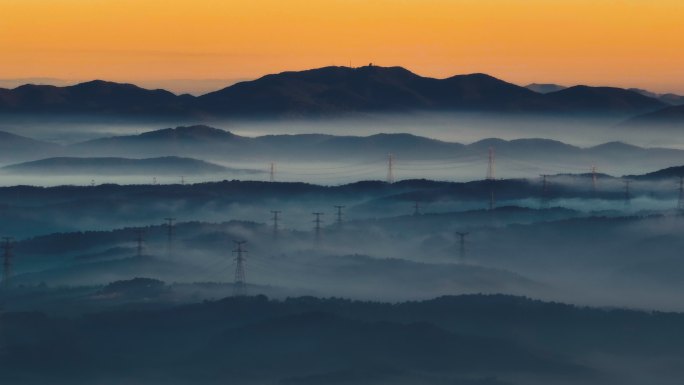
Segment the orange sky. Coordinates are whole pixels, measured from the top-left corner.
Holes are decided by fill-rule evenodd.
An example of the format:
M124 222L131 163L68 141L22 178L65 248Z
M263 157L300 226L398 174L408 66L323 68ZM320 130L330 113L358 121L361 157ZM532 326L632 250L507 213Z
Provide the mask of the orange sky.
M96 78L173 87L171 79L236 79L253 78L267 73L332 65L360 65L373 62L379 65L402 65L422 75L442 77L460 73L485 72L515 83L544 82L642 87L661 92L684 92L684 0L292 0L0 0L0 79L43 77L83 80Z

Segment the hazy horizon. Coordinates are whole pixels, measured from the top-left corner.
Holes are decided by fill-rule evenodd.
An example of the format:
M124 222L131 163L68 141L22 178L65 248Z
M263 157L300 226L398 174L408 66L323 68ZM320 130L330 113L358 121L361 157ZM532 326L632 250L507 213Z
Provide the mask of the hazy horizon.
M403 65L420 74L442 78L457 73L485 72L518 84L549 82L564 84L605 84L650 89L657 92L684 92L682 72L684 55L674 47L684 46L684 28L679 17L684 11L684 4L677 0L615 2L607 0L591 1L493 0L486 2L431 0L397 2L389 0L371 2L336 0L279 2L274 0L261 0L252 4L209 0L179 1L159 7L158 3L129 0L65 0L49 7L36 0L0 2L0 13L7 16L0 28L3 60L0 64L0 78L48 77L64 79L97 78L138 82L145 79L186 79L197 77L208 79L254 78L267 73L332 65Z
M132 84L147 89L163 89L178 95L187 94L198 96L225 88L244 81L251 81L267 75L284 72L303 71L321 67L303 67L301 68L281 69L274 72L266 73L252 77L234 78L219 78L215 79L197 78L142 79L138 78L107 78L103 77L85 78L56 78L35 76L16 78L0 78L0 88L12 89L26 84L60 86L58 87L70 86L90 81L99 80ZM684 94L684 86L680 89L658 87L654 88L643 88L630 81L616 84L612 84L601 81L568 83L564 84L551 79L517 83L491 73L486 73L501 80L523 87L533 84L552 84L564 87L571 87L581 85L595 87L611 87L627 89L641 89L658 94ZM443 79L448 77L473 73L485 73L480 71L464 73L457 73L433 78ZM398 66L425 77L433 77L416 72L400 64L390 64L385 66ZM338 66L348 66L343 63Z

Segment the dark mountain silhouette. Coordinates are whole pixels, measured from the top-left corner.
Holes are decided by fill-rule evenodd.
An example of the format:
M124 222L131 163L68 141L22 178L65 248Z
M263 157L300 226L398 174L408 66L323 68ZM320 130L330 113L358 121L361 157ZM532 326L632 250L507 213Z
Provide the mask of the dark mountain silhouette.
M677 106L684 105L684 96L670 93L666 93L668 94L663 94L659 96L659 99L664 102L668 104L675 105Z
M43 85L24 85L11 90L0 90L0 112L26 113L37 114L78 114L165 115L188 114L192 109L193 98L185 95L179 96L164 90L147 90L131 84L116 83L99 80L95 80L75 85L62 87Z
M626 90L631 91L632 91L643 95L648 97L657 99L659 98L659 94L643 89L635 88L629 88Z
M566 88L568 88L567 87L556 84L543 84L533 83L528 85L524 87L538 93L545 94L562 90Z
M621 124L625 126L649 126L654 125L678 127L684 126L684 105L680 105L678 106L673 106L662 109L634 117Z
M265 76L254 81L240 83L199 97L198 102L211 111L245 115L255 112L278 115L283 114L303 115L358 111L455 110L509 110L516 105L536 96L528 90L483 74L460 75L445 79L437 79L421 77L401 67L384 67L368 66L359 68L339 67L328 67L298 72L288 72Z
M658 94L647 90L635 88L630 88L629 91L633 91L641 94L645 96L653 98L658 99L666 104L671 105L680 105L684 104L684 96L679 95L671 93L662 94Z
M229 155L232 147L249 142L249 138L244 138L226 131L202 125L184 127L170 128L152 131L137 135L111 137L98 139L72 145L69 149L70 153L89 156L100 155L142 156L147 155L157 156L172 155L197 156L225 152Z
M645 96L636 92L618 88L608 87L592 87L581 85L554 92L545 95L544 102L552 108L556 108L560 111L573 112L581 111L585 113L596 114L624 114L628 115L652 111L662 108L666 104L658 100Z
M232 171L236 171L219 165L195 159L194 158L168 157L140 159L117 158L111 157L89 158L62 157L50 158L6 166L0 169L4 172L10 173L33 174L41 174L76 175L80 174L93 175L134 175L138 174L151 175L211 174Z
M367 66L358 68L342 67L328 67L268 75L252 81L241 82L220 90L197 97L186 95L178 96L163 90L148 90L129 84L94 81L66 87L27 85L10 90L0 90L0 112L26 114L90 114L130 116L180 116L200 118L209 117L245 117L250 118L343 115L353 113L431 111L469 111L502 113L583 114L587 113L629 116L657 109L664 106L662 102L631 91L621 89L580 86L544 95L484 74L459 75L443 79L422 77L400 67Z

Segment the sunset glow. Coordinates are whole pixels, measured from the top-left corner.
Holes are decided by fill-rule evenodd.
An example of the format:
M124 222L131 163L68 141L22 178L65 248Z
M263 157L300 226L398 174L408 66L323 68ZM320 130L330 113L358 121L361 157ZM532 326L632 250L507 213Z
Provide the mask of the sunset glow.
M684 92L684 2L680 0L487 0L375 0L276 1L272 0L229 1L217 0L0 0L0 79L43 77L84 80L95 78L142 83L157 82L160 86L172 79L218 79L216 88L229 79L254 78L268 73L333 65L362 65L371 62L381 65L401 65L424 76L445 77L460 73L485 72L515 83L546 82L647 88L659 92Z

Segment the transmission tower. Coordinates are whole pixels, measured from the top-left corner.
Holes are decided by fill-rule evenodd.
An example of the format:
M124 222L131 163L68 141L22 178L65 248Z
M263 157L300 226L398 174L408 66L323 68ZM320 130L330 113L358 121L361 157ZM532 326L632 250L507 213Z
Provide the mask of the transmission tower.
M279 229L279 223L281 211L277 210L272 210L271 213L272 213L273 229L273 238L277 240Z
M144 249L144 245L145 239L144 240L145 231L142 229L137 229L136 232L136 238L135 238L137 245L136 249L137 253L136 252L137 257L142 257Z
M175 232L175 226L174 222L177 218L167 217L169 218L165 218L166 223L165 225L167 229L167 255L170 257L173 251L173 240Z
M469 232L455 232L457 233L455 234L459 236L459 256L461 260L465 260L466 252L465 243L465 239L468 234L469 236Z
M337 205L335 206L334 206L336 210L336 223L338 227L341 227L343 222L343 211L342 211L345 207L346 206Z
M630 190L631 181L629 180L624 180L624 203L626 206L630 204L631 202L631 188Z
M550 175L544 174L541 175L542 179L542 193L544 196L548 194L548 186L549 188L548 181L548 176Z
M3 285L6 290L10 287L10 282L12 275L12 263L14 243L14 239L11 237L2 237L3 242L2 245L4 253L3 254Z
M391 184L394 183L395 179L394 174L394 157L392 153L388 154L388 160L387 179L387 183Z
M248 252L242 247L247 241L233 241L235 245L235 249L233 251L236 255L235 261L236 265L234 281L234 296L244 296L246 293L246 287L245 270L244 266L245 262L245 254Z
M677 208L680 212L684 210L684 177L680 177L679 182L678 195L678 199Z
M273 162L271 162L269 166L269 181L271 182L275 182L275 174L276 170L275 163Z
M414 200L414 204L413 209L414 207L413 215L415 216L419 216L420 214L420 202L416 200L415 202Z
M495 178L495 154L494 149L493 147L489 147L488 152L488 164L486 180L494 180Z
M549 200L549 184L548 179L549 175L545 174L541 174L542 182L542 193L540 203L540 208L544 209L548 208Z
M181 176L181 185L185 185L185 181L184 176Z
M597 190L597 168L596 166L592 166L591 172L592 180L592 190L595 194Z
M314 227L316 244L320 244L321 234L321 222L322 224L321 216L325 213L317 212L313 212L315 213L311 213L316 217L313 221L315 225Z

